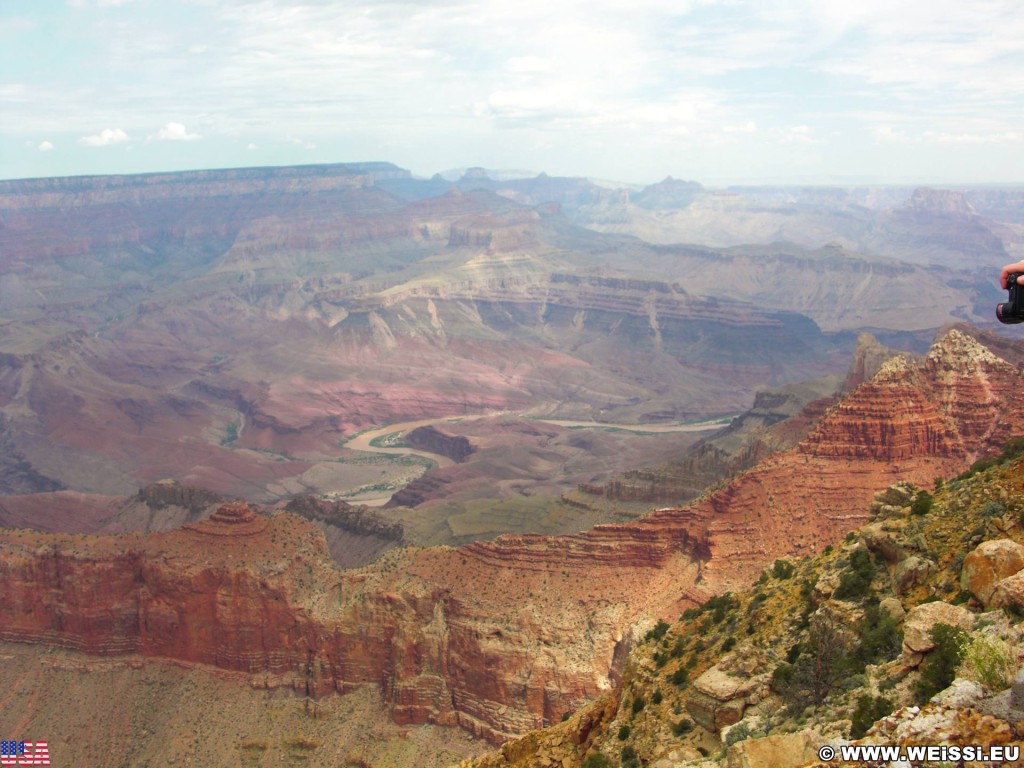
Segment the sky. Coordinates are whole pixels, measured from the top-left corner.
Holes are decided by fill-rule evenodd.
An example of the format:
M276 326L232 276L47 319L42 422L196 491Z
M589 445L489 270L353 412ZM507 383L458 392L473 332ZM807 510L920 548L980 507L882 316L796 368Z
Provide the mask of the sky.
M1024 184L1024 7L1019 0L515 0L374 0L0 0L0 179L376 160L387 160L422 176L470 165L648 184L670 176L712 183Z

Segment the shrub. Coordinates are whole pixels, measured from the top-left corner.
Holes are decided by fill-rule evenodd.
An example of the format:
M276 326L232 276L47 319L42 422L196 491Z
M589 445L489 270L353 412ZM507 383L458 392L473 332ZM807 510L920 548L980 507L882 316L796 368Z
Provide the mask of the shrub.
M981 508L980 513L981 517L989 518L1001 516L1005 511L1005 506L1001 503L997 501L989 501Z
M655 626L645 636L644 640L645 642L653 639L658 640L662 639L665 635L670 627L668 623L663 620L659 620Z
M748 723L744 722L740 722L731 728L728 733L725 740L725 746L727 747L746 739L750 737L751 731Z
M866 665L892 660L900 654L902 647L903 634L898 620L880 609L876 603L865 607L865 615L855 626L859 643L851 655L851 664L854 672L862 672Z
M1014 655L1009 645L1000 638L987 635L979 635L971 640L965 651L962 664L959 671L960 676L976 681L992 692L1000 691L1010 686L1016 671L1016 665Z
M684 718L671 725L673 734L678 737L680 737L692 731L694 724L691 720Z
M1019 437L1008 440L1004 445L1002 456L1004 462L1009 461L1024 455L1024 438Z
M780 559L776 559L773 565L772 574L776 579L787 579L791 578L795 570L795 566L790 562Z
M646 703L645 699L641 696L637 696L632 703L632 713L635 715L642 711L645 707Z
M686 668L681 666L668 677L669 682L680 688L685 688L688 683L688 672Z
M721 652L726 653L732 650L736 643L735 637L731 636L724 640L721 647Z
M582 764L582 768L614 768L614 765L608 757L600 753L591 753Z
M777 690L791 713L797 713L810 705L819 706L838 685L844 676L849 665L849 644L845 633L831 620L821 617L811 627L804 651L792 665L779 665L773 673L772 687Z
M684 639L681 637L677 639L670 653L671 658L679 658L682 654L684 650L685 646Z
M876 721L890 714L895 707L889 699L880 696L874 698L869 695L861 695L858 700L852 719L850 739L861 739Z
M866 548L858 548L851 553L849 567L842 574L839 585L833 595L836 599L847 600L856 600L864 597L868 594L875 571L870 554Z
M920 675L913 688L918 704L923 705L933 696L950 685L954 679L956 670L963 658L971 637L963 629L939 622L931 629L931 638L937 645L927 656L921 667Z
M771 688L777 692L781 692L786 689L788 685L792 682L793 674L793 668L791 663L780 663L773 671L771 679Z
M623 724L619 729L617 736L620 741L624 741L627 740L630 734L631 730L630 726L627 724Z
M652 695L652 703L655 705L659 705L663 700L663 696L660 689L656 689Z
M738 606L738 601L732 596L731 592L727 592L720 595L715 596L706 601L703 607L705 611L711 611L710 619L713 624L721 623L725 618L728 612Z
M911 513L914 515L926 515L931 511L934 500L932 495L926 491L920 490L916 495L911 505Z

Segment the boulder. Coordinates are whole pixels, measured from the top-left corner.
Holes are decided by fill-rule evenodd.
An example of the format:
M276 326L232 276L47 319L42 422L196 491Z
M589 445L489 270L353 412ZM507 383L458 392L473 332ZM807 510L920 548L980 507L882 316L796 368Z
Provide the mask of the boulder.
M974 681L957 677L949 687L935 695L932 699L933 703L956 709L977 708L978 703L985 698L985 691L982 685Z
M969 591L987 607L996 585L999 581L1015 574L1024 569L1024 547L1009 539L1002 539L982 542L965 558L961 574L961 588Z
M725 727L741 720L749 698L757 695L760 689L766 685L770 674L736 676L728 673L722 666L733 659L728 659L717 665L710 668L694 681L692 691L686 703L687 710L693 720L706 729L716 733Z
M988 607L993 608L1011 607L1024 608L1024 570L997 582L991 594Z
M890 564L899 562L906 555L901 543L902 535L902 525L894 525L891 521L871 523L862 527L860 533L867 547L873 552L879 555Z
M1024 730L1020 724L1024 723L1024 669L1020 669L1017 674L1010 688L990 698L982 700L977 707L982 713L991 715L1012 724L1016 724L1016 731L1019 736Z
M908 612L904 625L903 653L907 656L928 652L934 648L935 644L931 637L931 630L937 624L942 623L970 630L974 623L974 615L962 607L942 602L931 602L916 606Z
M758 686L764 682L765 676L743 677L732 676L716 665L710 668L696 679L693 684L695 689L721 701L727 701L746 696L755 690Z
M906 612L898 598L888 597L880 601L879 609L897 621L903 621L906 615Z
M837 571L826 571L818 580L814 587L812 594L812 599L815 606L819 606L831 597L832 595L839 586L841 579L841 574Z
M916 493L915 487L911 484L907 482L900 482L890 486L885 490L875 494L873 508L877 507L890 506L898 509L910 506Z
M924 583L936 569L936 565L931 561L915 555L902 560L895 568L893 574L893 582L895 591L903 596L916 587Z
M793 768L817 761L817 749L824 743L820 734L815 731L806 730L794 733L772 735L761 738L749 738L738 742L727 749L726 768Z

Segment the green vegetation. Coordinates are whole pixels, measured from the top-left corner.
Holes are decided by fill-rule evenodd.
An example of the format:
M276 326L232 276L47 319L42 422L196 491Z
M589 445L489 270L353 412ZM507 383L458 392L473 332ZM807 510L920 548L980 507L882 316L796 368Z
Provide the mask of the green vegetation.
M710 619L715 625L720 623L727 617L725 616L739 605L739 601L733 597L732 592L726 592L721 595L715 596L706 601L702 607L704 612L711 611Z
M404 432L400 431L378 436L370 440L369 445L376 448L404 448L408 446L404 439Z
M239 437L240 422L233 422L227 424L225 437L221 441L221 445L226 447L232 445Z
M616 727L598 741L616 767L655 764L673 749L671 738L722 763L729 747L745 739L848 722L847 738L859 739L879 720L898 708L924 702L959 676L975 680L994 693L1009 685L1020 650L1011 626L1022 619L1018 613L991 614L973 635L945 624L932 630L936 646L914 670L901 661L904 613L928 601L943 600L977 610L977 601L959 588L963 558L985 539L1008 538L1024 543L1024 532L1010 525L1023 512L1019 486L1024 460L1002 470L994 466L974 480L936 483L935 492L917 491L901 496L910 513L886 509L871 530L856 531L818 556L774 560L749 592L722 593L684 611L673 627L661 622L647 634L622 696ZM689 683L715 665L727 675L770 674L769 698L747 704L749 716L724 734L720 748L710 733L684 714L704 712L704 700ZM894 592L891 576L900 558L915 555L933 564L919 580ZM876 543L882 533L895 545L891 551ZM831 597L816 585L835 585Z
M787 579L791 578L795 570L795 566L788 561L780 559L776 559L773 565L772 572L772 576L777 579Z
M970 641L969 633L960 628L938 622L931 630L931 637L936 646L927 656L921 667L921 673L913 688L917 703L921 706L937 693L950 685L955 677L956 671L964 657Z
M748 738L753 734L748 723L744 722L740 722L730 729L725 740L725 746L730 746Z
M845 600L856 600L867 596L876 571L870 555L867 549L862 547L854 550L850 556L849 568L842 573L840 584L833 595L836 599Z
M1009 687L1017 670L1017 666L1013 651L1007 643L999 637L981 634L973 638L964 652L963 663L959 671L960 676L978 682L990 691L1000 691Z
M632 706L632 711L633 715L639 714L646 706L646 702L645 698L641 696L637 696L633 701Z
M926 491L920 490L916 495L911 505L911 513L918 516L927 514L931 511L934 501L934 497Z
M875 697L865 694L858 697L856 708L851 719L852 721L850 739L861 739L876 721L890 714L895 709L892 701L884 697Z
M777 690L790 713L797 714L808 706L820 706L835 689L848 672L849 642L847 633L828 616L820 616L811 625L806 645L800 655L792 665L779 665L773 673L772 685Z
M998 456L987 457L974 462L967 471L955 478L958 481L969 479L978 473L983 472L993 467L1005 464L1024 455L1024 438L1013 438L1005 443L1002 451Z
M857 623L855 629L860 644L852 651L850 662L851 672L862 673L868 664L877 664L894 659L901 653L903 636L899 621L889 614L881 610L877 604L871 604L866 607L864 617Z
M611 760L606 756L600 753L593 753L586 758L582 764L582 768L615 768Z
M684 718L672 724L671 729L674 736L680 737L690 733L694 727L693 721Z
M666 634L670 627L668 623L660 619L656 624L655 627L648 631L644 638L644 642L647 642L651 640L661 640Z

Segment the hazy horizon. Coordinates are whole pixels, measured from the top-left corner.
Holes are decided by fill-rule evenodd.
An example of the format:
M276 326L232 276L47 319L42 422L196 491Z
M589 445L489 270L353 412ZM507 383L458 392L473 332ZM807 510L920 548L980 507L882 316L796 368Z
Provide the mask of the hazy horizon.
M172 5L145 0L8 0L0 10L0 179L14 179L385 160L425 177L458 167L526 168L538 173L648 184L670 176L711 185L1016 185L1024 181L1024 19L1015 0L910 0L895 6L875 0L778 0L756 3L739 0L649 0L626 7L613 3L431 0L424 2L190 0Z
M631 188L637 191L669 179L699 184L709 190L724 189L787 188L850 188L865 187L911 189L922 188L973 189L1014 189L1024 187L1024 182L962 182L927 179L899 181L879 181L857 177L807 180L781 177L738 181L675 177L669 174L649 182L639 182L629 179L610 179L587 175L546 175L561 178L580 178L611 189ZM41 176L1 177L0 183L54 179L92 178L105 176L126 177L142 177L169 174L246 170L269 170L303 167L358 165L377 162L390 163L390 160L374 158L337 160L309 163L230 165L203 167L161 168L104 173L77 173ZM499 181L535 178L548 172L518 169L489 168L467 165L456 168L440 169L432 173L418 173L394 163L397 168L410 172L412 178L426 181L438 174L450 182L458 181L465 171L482 168L492 180Z

